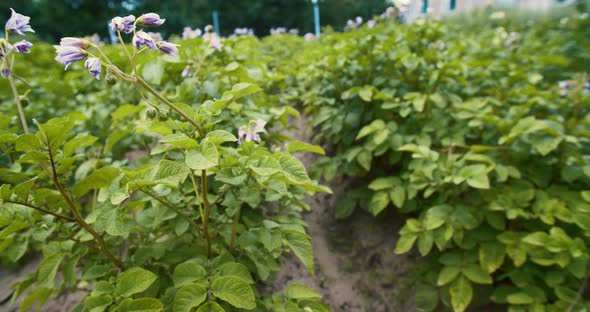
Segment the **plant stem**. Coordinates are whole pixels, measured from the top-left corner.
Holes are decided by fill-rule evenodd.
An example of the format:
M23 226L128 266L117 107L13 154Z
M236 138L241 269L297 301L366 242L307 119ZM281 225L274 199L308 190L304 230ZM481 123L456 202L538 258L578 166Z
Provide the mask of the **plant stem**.
M75 222L76 220L77 219L71 217L58 214L41 207L36 206L26 203L13 201L11 200L4 200L5 203L7 203L24 206L27 207L37 210L43 213L49 214L58 218L60 218L71 222Z
M76 222L92 235L95 239L99 245L102 252L104 254L121 270L125 267L122 261L114 256L108 249L102 237L88 224L85 221L80 214L73 200L60 183L58 178L54 159L50 144L49 139L46 135L48 149L48 153L52 171L52 179L55 185L62 196L66 201L71 210Z
M8 75L8 79L14 96L18 111L20 120L24 131L25 133L29 133L29 129L27 121L24 112L23 108L21 104L20 97L17 90L14 79L12 75Z
M232 225L232 229L230 243L229 249L230 247L230 252L233 252L235 243L235 239L237 234L240 216L242 205L240 205L234 215L233 223Z
M148 195L162 204L168 208L172 210L182 217L185 220L194 227L200 232L203 230L198 226L198 225L179 209L175 207L158 196L142 188L141 191Z
M587 272L586 277L585 277L581 286L578 291L575 299L570 305L568 308L567 312L573 312L575 308L583 297L583 295L586 290L588 286L590 275L590 261L587 266Z
M204 139L205 135L201 126L193 119L181 110L175 105L164 97L157 91L151 87L148 83L144 81L141 77L137 76L136 79L137 83L143 87L162 102L168 106L190 123L196 128L200 136Z
M212 257L211 246L211 238L208 230L209 220L210 206L207 195L208 181L206 170L202 170L201 179L201 188L204 206L204 211L203 228L206 241L207 245L207 256L210 261Z

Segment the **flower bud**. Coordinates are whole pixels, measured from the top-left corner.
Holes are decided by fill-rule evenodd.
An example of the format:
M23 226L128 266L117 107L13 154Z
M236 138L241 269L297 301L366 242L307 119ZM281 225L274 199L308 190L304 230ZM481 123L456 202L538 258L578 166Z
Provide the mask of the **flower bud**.
M144 26L150 27L154 27L162 25L165 21L165 19L161 19L159 15L155 13L148 13L140 16L137 20L137 24Z
M168 112L160 112L158 116L158 120L164 122L168 120L169 119L169 115Z
M20 96L19 97L20 103L23 107L27 107L29 104L30 103L28 97L26 95L22 95Z
M147 109L146 114L148 119L153 120L158 115L156 109L152 108L148 108L150 109Z
M109 71L110 72L107 72L105 79L108 85L112 86L117 84L118 80L116 76Z

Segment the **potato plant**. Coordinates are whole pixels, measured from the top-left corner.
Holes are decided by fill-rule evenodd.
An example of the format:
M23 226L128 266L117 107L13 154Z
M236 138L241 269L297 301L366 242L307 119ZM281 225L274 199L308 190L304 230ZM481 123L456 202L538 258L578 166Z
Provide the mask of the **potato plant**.
M87 38L63 38L53 57L64 65L68 71L34 69L21 52L33 57L39 45L41 56L30 61L50 67L47 63L49 46L36 44L20 51L12 38L30 30L29 18L14 12L6 26L6 36L2 43L3 75L13 94L18 114L5 114L0 119L1 174L0 179L0 258L3 263L16 263L27 253L40 252L44 257L36 272L27 276L17 284L13 299L25 296L19 310L41 309L46 300L65 291L83 291L89 293L75 311L307 311L328 311L319 294L305 286L294 284L273 295L261 297L255 284L268 280L280 267L281 256L286 252L293 252L314 275L313 251L300 213L309 208L302 198L306 195L331 190L310 179L302 163L290 153L319 149L308 144L274 134L270 127L287 127L287 116L299 114L293 108L275 105L276 96L260 88L273 89L272 71L233 53L232 45L255 45L249 38L221 43L199 39L182 41L180 45L154 39L146 30L165 22L156 13L114 18L110 25L120 38L120 46L105 47ZM43 111L37 118L29 119L36 110ZM32 74L48 77L26 77L25 72Z
M588 76L583 71L588 68L588 54L573 53L588 47L588 39L580 39L590 25L587 15L576 14L558 20L517 23L510 19L478 21L479 27L464 29L464 23L420 20L410 25L388 23L323 37L298 58L297 84L292 87L312 118L312 125L318 131L315 139L329 146L330 156L317 160L313 171L329 180L355 178L355 189L347 193L336 207L336 217L347 218L359 206L377 217L394 208L407 215L395 252L401 254L415 250L429 260L423 267L422 281L416 287L416 306L429 311L442 304L458 311L489 304L511 311L582 311L590 307L590 301L584 300L590 256L590 213L589 106Z

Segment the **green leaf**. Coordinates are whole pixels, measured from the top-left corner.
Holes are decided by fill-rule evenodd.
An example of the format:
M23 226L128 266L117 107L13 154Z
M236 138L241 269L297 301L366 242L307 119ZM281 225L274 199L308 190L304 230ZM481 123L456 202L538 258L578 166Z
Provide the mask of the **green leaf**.
M313 255L313 250L308 236L302 233L295 231L289 230L285 230L283 234L288 246L302 262L310 273L310 274L314 275L315 271L315 267Z
M423 311L433 311L438 304L439 298L439 292L437 288L430 285L423 284L419 284L416 288L415 299L416 306Z
M472 299L473 294L473 290L469 280L463 276L461 276L452 283L449 289L451 300L452 306L455 312L461 312L465 311Z
M251 276L249 271L247 267L241 263L233 262L229 262L224 264L218 269L221 276L233 276L237 277L241 279L245 282L249 284L253 284L255 283ZM279 248L280 246L280 237L279 239Z
M368 186L368 188L374 191L379 191L387 189L391 189L401 184L400 178L396 177L381 177L383 178L378 178L372 181Z
M461 271L460 267L454 266L445 266L439 273L437 281L437 285L439 286L443 286L455 280Z
M174 300L173 308L173 312L191 312L192 308L197 307L206 300L207 296L207 289L201 285L195 284L188 284L181 287L176 293Z
M422 94L420 94L413 99L412 103L414 107L414 109L418 112L422 112L424 109L426 103L427 97L426 95Z
M369 206L369 211L375 216L376 216L387 207L390 201L389 193L385 191L381 191L373 194L370 201Z
M255 296L253 291L249 284L237 277L231 276L224 276L215 280L212 285L213 294L217 297L229 303L235 307L249 310L256 308Z
M190 150L186 155L185 163L186 163L188 167L194 170L205 170L214 167L218 165L219 157L219 153L215 144L210 142L206 139L201 141L200 150Z
M98 139L98 137L86 134L80 134L63 145L63 155L66 157L70 156L78 149L87 147L95 143Z
M279 172L282 170L281 164L275 159L268 156L263 156L256 163L252 162L249 164L249 168L253 170L257 175L264 176L269 176Z
M355 139L356 140L358 140L364 137L381 130L385 129L386 126L384 121L380 119L376 119L378 120L374 120L371 124L367 125L362 128L361 129Z
M522 238L522 242L535 246L541 247L546 245L550 240L549 236L547 233L543 232L534 232L529 234Z
M142 75L145 80L151 84L159 85L161 83L165 70L165 68L163 62L159 61L154 61L156 62L149 62L145 64L142 70Z
M97 217L96 216L95 226L98 231L103 231L110 235L117 236L128 237L129 231L126 227L122 216L117 206L111 206L109 207L102 207Z
M15 142L15 149L20 152L23 151L37 150L42 148L43 147L43 143L42 142L37 135L30 133L26 133L19 136L18 137Z
M144 109L141 105L125 104L121 105L113 112L112 117L113 120L121 119L122 118L138 113Z
M326 155L324 150L321 146L309 144L304 142L298 141L292 141L286 145L288 153L303 152L310 152L322 155Z
M396 247L394 252L397 254L402 254L408 252L412 247L414 243L418 237L418 235L414 234L404 234L406 235L401 235L397 242Z
M282 153L279 158L279 162L282 168L282 172L286 179L292 183L298 185L312 183L303 164L296 158L288 154Z
M361 99L366 102L371 102L373 95L373 87L371 86L366 85L361 88L358 93Z
M472 264L462 269L463 274L470 280L476 283L481 284L490 284L492 283L492 279L490 275L483 269L478 265L476 264Z
M57 272L61 263L65 256L65 254L61 253L57 253L48 256L44 258L39 267L37 275L37 283L39 287L53 288L56 277Z
M505 249L503 244L496 242L486 242L480 246L479 255L480 262L482 267L486 269L489 274L495 271L500 268L504 261L506 253Z
M236 142L237 138L231 133L224 130L215 130L215 131L208 132L206 136L209 141L215 144L220 144L226 142Z
M178 187L178 185L184 182L190 173L188 169L184 164L174 161L164 159L159 162L158 166L154 170L152 181L159 183L164 184L171 187Z
M117 283L115 289L115 295L118 297L128 297L132 295L146 290L158 277L153 273L144 269L137 267L129 269L119 275L117 279Z
M402 208L405 202L406 196L405 188L402 186L395 186L393 190L389 192L389 196L391 200L397 208Z
M196 311L199 312L225 312L225 310L218 304L216 302L210 301L202 306Z
M171 134L166 136L161 139L160 138L160 143L165 143L170 145L174 147L179 147L187 149L193 149L198 147L198 145L197 141L187 136L186 134L182 133L174 133L176 134Z
M154 298L147 298L133 299L127 298L120 303L117 308L117 312L161 312L164 306L158 299Z
M95 171L84 179L74 186L73 192L77 199L84 195L89 191L93 189L97 189L106 187L110 186L114 179L118 177L120 173L120 169L112 167L104 167Z
M423 232L419 235L418 239L418 243L417 244L419 253L423 256L425 256L429 253L433 246L434 241L434 237L432 232Z
M191 261L187 261L176 266L173 274L173 278L174 286L178 287L189 284L193 282L207 277L207 273L206 269L202 266Z
M481 189L488 189L490 188L489 179L487 175L479 175L467 179L467 184L472 187L474 188Z
M290 284L285 291L286 298L298 300L303 299L308 299L312 300L321 298L322 297L319 293L308 287L300 284Z
M249 95L262 91L262 90L259 86L249 83L238 83L232 87L232 90L230 91L225 92L224 95L229 94L233 95L233 99L234 101L238 99L239 98Z
M506 297L507 302L511 304L530 304L534 302L533 298L527 294L523 292L518 292L520 293L515 293L511 294Z
M426 230L433 230L438 228L444 224L454 208L448 205L444 204L442 205L434 206L427 210L424 216L423 224L424 224Z
M357 155L356 159L357 163L364 169L368 172L371 168L372 158L373 157L371 151L364 149Z
M90 312L101 312L106 311L106 309L112 302L112 296L108 295L102 295L98 296L89 296L84 299L83 303L86 309Z

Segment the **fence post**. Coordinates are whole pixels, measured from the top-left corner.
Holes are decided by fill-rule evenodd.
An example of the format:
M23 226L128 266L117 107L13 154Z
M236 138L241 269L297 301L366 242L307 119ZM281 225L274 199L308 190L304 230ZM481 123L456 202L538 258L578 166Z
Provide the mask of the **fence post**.
M216 10L212 12L213 21L214 29L218 37L219 36L220 36L219 20L218 11L217 12Z
M316 37L319 36L320 36L320 16L318 0L312 0L314 12L314 16L315 32Z

